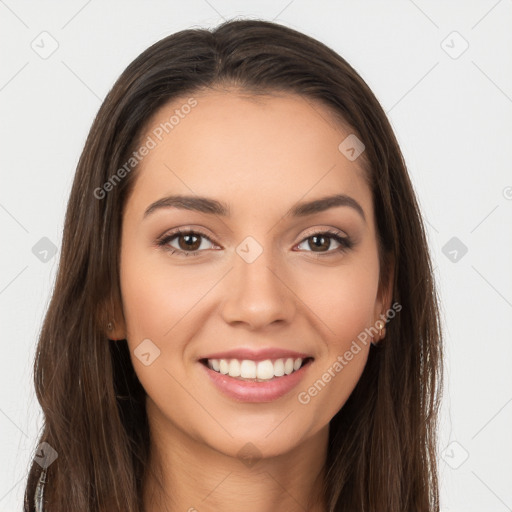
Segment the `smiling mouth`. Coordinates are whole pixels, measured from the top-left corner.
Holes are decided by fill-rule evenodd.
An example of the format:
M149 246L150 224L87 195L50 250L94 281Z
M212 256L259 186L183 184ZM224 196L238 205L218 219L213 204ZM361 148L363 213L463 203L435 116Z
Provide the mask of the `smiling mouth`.
M314 359L313 357L308 357L304 358L286 358L268 359L261 361L255 361L247 359L201 359L198 361L211 370L217 373L228 376L236 380L252 382L266 382L278 379L294 373L306 365L311 363Z

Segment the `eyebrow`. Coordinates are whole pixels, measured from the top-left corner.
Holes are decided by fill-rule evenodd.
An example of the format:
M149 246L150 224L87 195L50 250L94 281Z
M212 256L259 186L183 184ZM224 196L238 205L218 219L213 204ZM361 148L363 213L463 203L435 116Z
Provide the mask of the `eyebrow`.
M143 220L152 213L160 209L167 208L175 208L194 211L202 213L228 217L232 214L229 205L223 202L210 198L198 196L176 195L172 195L156 200L144 211ZM331 208L344 206L353 208L363 219L366 223L366 219L364 211L360 204L353 198L344 194L337 194L305 202L301 202L293 206L284 216L303 217L319 213L327 210Z

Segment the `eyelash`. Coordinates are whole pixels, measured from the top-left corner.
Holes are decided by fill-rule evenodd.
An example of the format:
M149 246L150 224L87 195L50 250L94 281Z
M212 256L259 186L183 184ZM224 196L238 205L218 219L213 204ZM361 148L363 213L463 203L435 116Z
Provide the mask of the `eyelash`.
M185 251L168 246L167 244L179 235L198 235L206 239L213 244L214 243L210 238L210 237L200 231L177 229L171 233L164 235L157 240L157 246L162 248L171 254L178 254L184 256L198 256L202 251ZM319 257L330 256L348 251L354 246L353 242L351 238L347 236L343 237L338 232L330 230L324 230L324 231L312 233L303 239L298 245L315 236L326 236L333 239L340 244L339 248L322 253L314 253L314 251L305 251L308 252L312 252Z

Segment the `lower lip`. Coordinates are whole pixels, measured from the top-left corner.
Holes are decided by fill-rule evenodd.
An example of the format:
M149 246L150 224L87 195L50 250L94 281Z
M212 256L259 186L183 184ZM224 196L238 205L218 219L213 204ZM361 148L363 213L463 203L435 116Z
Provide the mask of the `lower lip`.
M204 363L198 363L202 366L213 383L219 390L229 397L238 401L249 402L270 402L278 399L285 395L298 385L305 375L309 367L313 361L310 360L298 370L286 375L266 381L259 382L239 380L215 371L209 368Z

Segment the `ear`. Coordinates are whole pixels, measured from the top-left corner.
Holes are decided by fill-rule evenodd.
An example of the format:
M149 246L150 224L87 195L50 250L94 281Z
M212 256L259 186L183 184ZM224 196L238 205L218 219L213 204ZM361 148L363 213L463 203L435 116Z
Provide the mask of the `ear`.
M391 307L393 296L394 281L395 273L393 260L387 263L387 268L383 269L382 275L385 276L379 280L379 288L375 305L374 316L374 326L376 322L382 321L386 322L386 313ZM384 323L380 325L385 329Z
M113 340L113 341L126 339L126 328L124 318L121 319L115 318L107 322L106 330L106 334L109 340Z
M102 303L99 312L99 316L100 328L107 338L114 341L126 339L126 323L125 321L120 298L116 300L111 298Z

